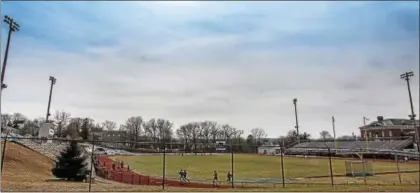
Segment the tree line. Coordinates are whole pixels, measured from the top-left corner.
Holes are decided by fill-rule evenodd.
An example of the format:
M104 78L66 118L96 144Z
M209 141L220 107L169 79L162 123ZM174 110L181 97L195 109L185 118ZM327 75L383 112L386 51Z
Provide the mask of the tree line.
M297 143L298 139L301 141L316 140L311 138L311 135L305 132L297 134L296 130L289 130L286 134L275 139L268 139L265 130L261 128L255 128L251 129L250 134L245 136L244 130L236 128L228 124L222 124L212 121L193 122L182 125L177 128L173 128L173 123L168 120L160 118L153 118L146 120L139 116L133 116L128 118L125 123L118 125L115 121L108 120L101 122L96 122L94 119L86 117L72 117L70 113L63 111L56 111L50 121L55 123L54 129L57 137L62 138L62 137L81 138L84 140L99 138L96 134L105 131L121 131L126 134L120 139L128 142L128 148L137 148L137 142L149 142L150 144L173 143L183 143L186 150L193 150L210 148L216 141L226 141L227 145L234 144L231 148L236 151L249 152L255 152L257 147L265 144L290 146ZM33 119L29 119L19 112L12 114L1 114L2 129L6 126L17 128L20 135L27 135L38 136L39 129L46 119L41 117ZM328 140L332 138L328 131L321 131L319 139ZM340 138L349 138L347 135Z

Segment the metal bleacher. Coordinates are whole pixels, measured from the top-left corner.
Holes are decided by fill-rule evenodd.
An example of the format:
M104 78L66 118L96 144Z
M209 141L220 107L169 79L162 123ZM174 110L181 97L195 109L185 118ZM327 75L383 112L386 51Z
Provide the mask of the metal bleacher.
M298 155L325 155L329 153L336 154L344 153L343 154L354 152L366 154L385 155L392 155L397 154L410 157L419 157L418 152L411 152L403 151L406 147L412 144L413 142L412 138L404 140L397 140L375 141L369 141L367 144L366 141L336 141L338 142L330 141L324 142L316 141L312 141L299 143L294 145L286 150L285 154Z

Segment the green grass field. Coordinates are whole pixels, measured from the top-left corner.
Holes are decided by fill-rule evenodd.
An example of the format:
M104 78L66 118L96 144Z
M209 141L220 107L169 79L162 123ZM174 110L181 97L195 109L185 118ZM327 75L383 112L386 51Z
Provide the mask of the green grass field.
M223 155L201 156L203 155L177 156L170 155L166 157L166 176L172 178L178 178L178 173L180 169L186 169L188 172L188 177L195 181L211 181L214 169L218 171L220 180L224 182L227 172L231 171L231 155ZM269 183L280 183L282 178L280 156L236 155L234 155L234 172L235 182L242 183L242 182ZM325 176L330 174L328 159L320 159L284 157L284 169L285 177L289 183L330 183L330 177L313 179L309 179L304 177L317 176ZM113 159L123 161L138 172L146 175L157 176L162 176L162 171L163 159L162 155L148 155L146 156L114 156ZM399 178L397 174L390 174L388 175L377 175L372 177L368 177L367 183L383 183L390 184L399 183ZM373 162L373 169L375 173L380 172L390 172L397 171L396 163L390 162L378 162ZM345 160L341 159L333 159L332 163L334 175L346 174ZM340 177L336 177L336 183L346 184L347 183L364 183L364 179L358 178ZM401 174L403 183L414 183L418 181L418 173ZM400 171L418 171L418 164L399 163Z

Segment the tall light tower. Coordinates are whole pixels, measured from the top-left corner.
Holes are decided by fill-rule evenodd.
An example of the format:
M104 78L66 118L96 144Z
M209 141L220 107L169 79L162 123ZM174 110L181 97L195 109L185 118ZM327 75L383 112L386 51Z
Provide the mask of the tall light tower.
M332 116L332 125L333 131L334 143L336 151L336 154L338 149L337 145L336 136L335 124L336 120L335 122L335 118L336 117Z
M47 108L46 121L48 124L48 119L50 115L50 107L52 95L53 86L56 82L56 78L52 76L51 75L49 79L51 82L49 97L48 106Z
M297 134L297 139L298 143L300 143L299 128L298 120L297 109L297 98L294 98L293 101L295 112L295 114L296 126L295 126Z
M6 68L8 57L10 44L11 36L12 32L19 31L20 26L10 17L6 15L4 19L4 23L8 24L9 26L8 36L6 45L5 52L2 69L1 74L1 90L2 90L8 86L5 84L4 83L4 79Z
M411 115L409 115L410 119L412 122L415 132L417 144L418 151L420 152L420 143L419 132L420 132L416 125L415 119L416 115L414 112L414 110L412 98L410 84L409 79L410 81L410 77L414 76L414 74L411 70L410 72L406 72L400 75L400 78L406 81L408 90L410 106L411 108Z
M410 77L414 76L414 74L411 70L410 72L406 72L400 75L400 78L406 81L407 83L408 92L409 96L411 111L411 115L409 115L410 119L411 120L415 131L415 135L417 143L417 149L420 155L420 132L420 128L418 128L417 129L415 120L416 114L415 116L414 110L411 93L411 90L409 81ZM420 167L420 158L419 160L419 169ZM420 190L420 182L419 184L419 192ZM420 171L419 173L419 180L420 178Z

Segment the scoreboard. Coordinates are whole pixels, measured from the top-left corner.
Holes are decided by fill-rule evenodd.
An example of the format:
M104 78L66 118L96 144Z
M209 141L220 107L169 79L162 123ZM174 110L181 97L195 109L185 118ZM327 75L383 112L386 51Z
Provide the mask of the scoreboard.
M226 141L216 141L215 145L216 149L216 151L226 151L227 147L226 149Z

